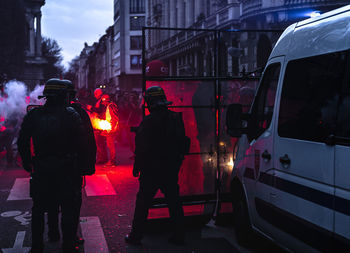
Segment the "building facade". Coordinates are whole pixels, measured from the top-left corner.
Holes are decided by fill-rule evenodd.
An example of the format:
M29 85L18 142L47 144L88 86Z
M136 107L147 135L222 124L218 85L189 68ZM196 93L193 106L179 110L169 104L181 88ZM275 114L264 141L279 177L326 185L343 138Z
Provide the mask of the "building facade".
M90 46L86 42L79 56L72 61L69 72L74 74L72 78L75 84L78 89L92 90L98 87L109 89L114 89L113 68L112 56L113 54L113 26L110 26L102 37L100 37L99 41Z
M349 1L341 0L278 0L274 1L268 0L148 0L147 5L147 27L163 27L191 29L219 29L223 31L218 38L209 32L201 36L193 31L169 30L150 30L146 35L146 60L159 59L165 62L169 67L169 75L174 76L179 75L212 76L214 71L214 55L218 54L218 61L220 61L220 75L227 76L235 76L248 72L260 71L265 65L269 55L281 32L289 25L300 20L346 5ZM220 52L216 52L213 43L219 43ZM269 32L265 30L274 30L277 32ZM256 30L251 32L245 32L248 30Z
M142 85L142 26L174 29L156 29L146 30L145 37L146 61L161 60L168 66L170 76L212 76L216 74L228 77L238 76L248 73L260 73L264 66L273 47L283 30L290 24L307 18L348 4L348 0L200 0L114 0L114 23L99 40L91 46L86 45L77 60L79 66L76 71L77 87L92 90L97 87L106 88L111 93L121 93L135 90L140 92ZM219 36L213 32L197 32L192 29L207 29L220 30ZM31 42L31 55L36 44ZM219 52L215 48L215 43L219 43ZM220 67L218 74L216 68L218 60ZM189 30L176 30L180 28Z
M113 70L113 76L117 89L123 91L140 90L142 83L142 27L145 26L146 6L146 0L132 0L128 1L118 0L114 0L114 22L113 26L114 32L113 55L112 54Z
M41 7L45 4L45 0L3 0L0 4L0 36L1 40L0 47L0 67L1 83L7 80L16 79L25 82L31 89L37 84L43 83L43 66L46 62L42 55L42 50L41 45L42 41L41 32Z
M42 55L41 42L42 44L41 27L41 7L45 4L45 0L24 0L25 6L25 17L26 23L25 30L25 34L27 38L26 42L25 59L25 67L21 78L28 86L33 87L38 84L41 84L45 81L43 75L43 66L46 62Z
M89 73L89 67L88 58L90 54L94 47L92 46L88 46L87 42L86 44L85 42L83 50L81 52L79 57L74 60L76 61L74 65L76 69L75 68L75 73L76 75L74 79L77 88L80 89L88 89L89 87L89 77L88 79Z
M145 26L146 4L146 0L133 0L129 1L119 0L114 0L114 24L107 29L105 34L97 42L90 46L85 43L84 47L79 57L75 59L74 65L75 81L78 88L92 90L99 87L104 89L111 94L122 93L132 91L141 91L142 81L142 27Z

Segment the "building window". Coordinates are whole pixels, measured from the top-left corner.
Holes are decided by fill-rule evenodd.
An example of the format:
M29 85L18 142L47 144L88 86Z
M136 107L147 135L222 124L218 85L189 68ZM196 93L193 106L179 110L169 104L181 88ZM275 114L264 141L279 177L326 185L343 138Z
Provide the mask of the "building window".
M141 49L142 49L142 36L130 36L130 49L134 50Z
M119 9L120 11L120 4L119 0L117 1L115 1L114 6L114 21L118 18L120 14Z
M131 55L130 58L130 65L131 69L138 69L142 68L142 59L141 55Z
M113 60L113 64L115 69L120 69L120 57L117 57L117 58Z
M115 39L114 48L116 52L119 51L120 51L120 40L119 37L116 41Z
M143 16L134 16L130 18L130 30L141 30L144 25L145 27L145 17Z
M120 31L120 19L117 19L119 20L115 23L114 28L114 34L118 34Z
M145 1L143 0L130 0L130 13L145 13Z

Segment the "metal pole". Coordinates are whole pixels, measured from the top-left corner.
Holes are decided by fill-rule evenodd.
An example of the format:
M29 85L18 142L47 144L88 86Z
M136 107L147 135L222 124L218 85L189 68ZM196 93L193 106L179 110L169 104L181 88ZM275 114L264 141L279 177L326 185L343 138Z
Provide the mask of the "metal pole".
M219 41L220 35L218 31L215 31L214 44L214 66L215 86L215 120L215 135L216 157L216 168L215 187L216 199L216 203L213 215L213 219L215 220L218 214L219 210L219 205L220 189L219 185L220 175L220 160L219 162L220 153L219 140L220 142L219 135L219 110L220 112L219 103L219 78L218 80L219 74L219 62L218 58L219 54Z
M146 44L145 33L146 27L142 27L142 94L143 96L146 90L146 65L145 52ZM145 116L145 104L143 104L142 107L143 119Z

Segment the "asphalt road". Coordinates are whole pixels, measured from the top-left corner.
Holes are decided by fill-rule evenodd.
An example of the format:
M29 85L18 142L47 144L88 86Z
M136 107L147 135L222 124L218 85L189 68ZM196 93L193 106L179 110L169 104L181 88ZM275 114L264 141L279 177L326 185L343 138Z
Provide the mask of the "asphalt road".
M142 245L138 247L126 245L123 237L130 231L138 183L137 179L132 177L131 172L132 168L130 159L131 154L127 149L119 148L119 165L115 168L98 166L96 175L86 178L86 186L83 191L83 203L79 231L86 241L81 248L81 252L90 253L136 253L140 252L159 253L169 252L200 253L215 252L219 253L234 252L272 252L281 251L269 242L258 238L251 249L242 248L236 243L234 230L229 217L218 220L217 225L211 220L200 217L186 217L186 224L187 235L185 246L177 246L167 243L170 235L169 223L168 219L154 219L150 220ZM0 252L9 253L25 253L29 251L31 237L30 226L32 203L28 193L29 183L29 175L19 167L9 168L0 165ZM60 243L48 243L45 232L45 252L61 252Z

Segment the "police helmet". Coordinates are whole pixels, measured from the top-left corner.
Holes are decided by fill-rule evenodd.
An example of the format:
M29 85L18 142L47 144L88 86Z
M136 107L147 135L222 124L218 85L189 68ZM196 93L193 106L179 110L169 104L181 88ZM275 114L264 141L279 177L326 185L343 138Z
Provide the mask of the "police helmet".
M172 102L168 101L167 102L166 96L164 91L161 87L157 86L152 86L147 89L144 97L147 104L150 107L164 106L172 104Z
M65 84L67 88L67 92L71 94L75 94L76 92L75 88L73 83L69 80L63 79L65 80L60 80L66 83Z
M43 91L43 95L37 97L40 99L44 97L63 96L65 96L67 93L67 82L71 82L67 80L62 80L55 78L51 78L53 79L49 79L46 83Z

